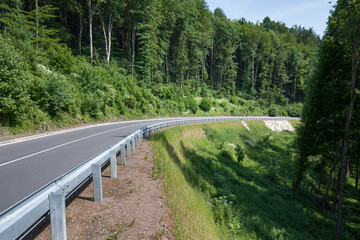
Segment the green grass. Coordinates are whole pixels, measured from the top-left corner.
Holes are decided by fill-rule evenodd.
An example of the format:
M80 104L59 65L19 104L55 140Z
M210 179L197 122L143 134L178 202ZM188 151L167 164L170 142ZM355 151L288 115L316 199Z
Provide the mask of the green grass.
M294 164L294 156L291 144L295 137L295 133L287 132L278 133L272 132L260 121L248 121L251 132L247 131L240 122L217 123L202 125L180 126L156 134L152 140L155 160L164 180L167 198L174 220L174 232L176 239L332 239L334 235L335 223L335 215L326 210L320 210L321 197L305 189L304 194L300 196L295 195L292 190L292 185L295 173ZM346 230L343 239L353 239L359 236L359 214L355 216L348 212L345 217ZM240 163L236 161L235 148L237 144L242 145L246 154L244 160ZM358 201L350 197L347 201L348 211L359 212L360 206ZM308 184L317 180L309 178Z

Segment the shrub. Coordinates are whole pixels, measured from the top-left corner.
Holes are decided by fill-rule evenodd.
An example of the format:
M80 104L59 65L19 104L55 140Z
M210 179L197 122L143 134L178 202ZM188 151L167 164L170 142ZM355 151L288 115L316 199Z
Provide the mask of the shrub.
M278 114L278 109L274 106L272 106L270 107L268 112L269 116L277 116Z
M236 105L237 103L238 105L239 98L235 96L231 96L229 100L230 102L231 103Z
M134 108L136 104L136 100L135 96L131 95L129 96L125 99L125 105L131 109L132 109Z
M64 112L68 112L73 104L75 103L75 98L68 80L62 75L57 75L49 73L41 77L44 79L37 79L33 82L32 89L33 90L32 99L35 100L43 111L54 117L59 116Z
M296 103L298 104L293 104L288 106L287 110L287 114L291 117L300 117L302 113L302 104L300 103Z
M236 157L238 162L244 161L243 160L245 156L245 152L244 149L241 145L237 144L235 149L236 153Z
M50 66L52 70L58 71L62 73L67 74L71 73L74 65L75 63L74 58L70 49L65 45L54 45L48 52L48 57Z
M199 106L202 111L206 112L210 111L210 110L212 106L212 105L211 101L207 98L203 98L200 103Z
M194 97L193 96L189 96L185 98L185 105L186 109L190 110L191 112L195 114L198 108L198 105Z
M5 125L15 125L21 122L23 117L26 113L26 106L30 106L29 96L27 90L30 80L30 75L26 71L27 66L25 60L18 51L17 52L13 46L9 44L7 40L0 35L0 118Z

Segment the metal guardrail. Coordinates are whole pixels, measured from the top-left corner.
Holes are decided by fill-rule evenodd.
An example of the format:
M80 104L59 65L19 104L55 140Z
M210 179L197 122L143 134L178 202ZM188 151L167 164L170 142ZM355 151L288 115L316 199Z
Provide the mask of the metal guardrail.
M110 160L111 178L117 178L116 163L116 155L120 152L121 160L121 164L126 165L125 147L127 153L127 157L131 157L131 151L135 151L135 149L144 137L159 129L182 124L238 120L300 120L300 118L278 117L204 117L177 119L161 122L144 127L130 135L126 138L92 158L50 183L20 202L8 209L0 215L0 239L15 239L22 235L26 232L45 215L50 212L51 234L53 240L61 240L66 239L66 229L65 200L83 184L88 179L92 176L93 182L94 201L102 201L101 167Z

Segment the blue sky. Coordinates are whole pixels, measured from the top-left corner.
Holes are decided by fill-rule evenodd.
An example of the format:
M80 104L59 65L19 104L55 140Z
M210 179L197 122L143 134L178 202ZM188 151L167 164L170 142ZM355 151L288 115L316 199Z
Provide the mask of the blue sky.
M312 27L318 35L322 36L326 28L327 19L330 14L329 12L336 1L332 0L330 5L328 0L206 0L211 11L218 7L222 9L229 19L239 19L243 17L248 21L254 22L262 21L264 17L268 16L273 20L284 22L288 27L292 27L294 25L300 25L303 27L308 28Z

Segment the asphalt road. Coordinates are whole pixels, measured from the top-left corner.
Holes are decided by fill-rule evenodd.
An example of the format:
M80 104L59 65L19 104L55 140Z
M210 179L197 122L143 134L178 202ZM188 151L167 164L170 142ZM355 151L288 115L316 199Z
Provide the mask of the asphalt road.
M83 129L74 130L66 132L3 145L0 145L0 214L10 207L67 172L118 142L125 138L142 127L150 125L157 122L164 121L163 118L158 120L153 120L125 122L96 126Z

